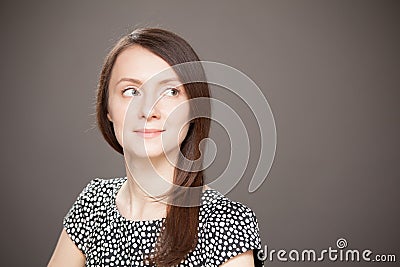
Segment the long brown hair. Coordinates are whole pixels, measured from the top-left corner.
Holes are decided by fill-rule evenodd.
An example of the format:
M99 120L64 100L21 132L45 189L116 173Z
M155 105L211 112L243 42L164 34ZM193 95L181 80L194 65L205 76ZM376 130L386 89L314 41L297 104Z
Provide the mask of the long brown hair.
M107 119L108 90L111 72L118 55L127 48L133 45L140 45L163 59L171 66L187 62L196 62L200 60L194 50L184 39L169 31L157 28L141 28L134 31L128 35L121 38L108 54L106 58L102 69L98 88L96 109L97 113L97 122L103 136L110 146L120 153L124 154L123 147L119 143L114 133L113 124ZM161 266L171 266L179 264L197 245L199 214L200 206L186 207L169 204L167 208L167 215L156 245L155 252L146 259L149 262ZM187 135L180 147L182 155L190 160L197 160L201 155L199 148L200 141L208 137L210 126L210 101L201 101L201 107L191 101L190 106L192 117ZM205 81L205 75L202 68L196 68L196 77L189 77L188 72L177 72L184 86L189 99L201 97L211 98L208 85L204 82L186 83L182 80L192 80ZM175 167L173 183L183 187L201 187L203 183L203 171L186 171ZM199 200L201 196L201 190L197 190L189 197ZM202 108L202 117L194 118L193 113Z

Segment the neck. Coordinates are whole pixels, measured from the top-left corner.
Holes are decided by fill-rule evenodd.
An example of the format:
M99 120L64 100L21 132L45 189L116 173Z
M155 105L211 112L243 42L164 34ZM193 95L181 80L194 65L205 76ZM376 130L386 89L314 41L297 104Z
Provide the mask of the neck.
M166 192L170 187L173 182L175 167L170 163L166 157L158 157L149 159L137 158L130 160L131 164L125 164L126 172L128 179L129 190L138 198L144 201L152 199L156 200L158 196Z
M117 195L117 206L124 217L134 220L148 220L158 218L166 217L166 204L159 200L163 200L157 196L167 192L173 182L175 168L164 155L163 157L153 158L132 158L126 157L125 166L127 177L127 182L122 186L120 191Z
M118 192L116 200L118 208L123 216L132 220L146 220L157 219L166 217L166 212L167 204L164 203L162 198L156 197L167 192L173 182L175 166L171 164L165 156L154 158L130 158L126 155L125 162L125 166L127 177L127 181ZM203 191L211 188L207 186L203 186Z

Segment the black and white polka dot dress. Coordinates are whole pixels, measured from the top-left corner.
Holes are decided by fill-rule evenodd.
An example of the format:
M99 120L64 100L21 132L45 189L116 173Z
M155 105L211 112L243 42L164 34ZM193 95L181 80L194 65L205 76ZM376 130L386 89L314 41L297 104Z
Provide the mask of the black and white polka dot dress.
M135 221L129 220L122 216L117 209L115 199L118 191L127 177L110 179L94 179L83 190L64 219L63 224L66 231L77 246L86 255L86 266L145 266L142 258L153 250L165 218L145 221ZM209 189L204 191L201 197L202 205L200 209L197 246L185 259L179 266L218 266L233 257L252 248L256 266L264 266L257 258L257 252L261 247L258 223L254 212L249 208L241 203L230 200L214 189Z

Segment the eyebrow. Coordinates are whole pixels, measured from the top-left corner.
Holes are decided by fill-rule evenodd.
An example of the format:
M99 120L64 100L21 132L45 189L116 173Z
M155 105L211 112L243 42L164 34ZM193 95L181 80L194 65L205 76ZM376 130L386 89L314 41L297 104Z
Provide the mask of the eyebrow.
M122 82L130 82L138 84L141 86L143 83L142 81L134 78L122 78L115 84L117 85ZM159 81L158 84L165 84L171 82L181 82L176 78L166 78L166 79Z

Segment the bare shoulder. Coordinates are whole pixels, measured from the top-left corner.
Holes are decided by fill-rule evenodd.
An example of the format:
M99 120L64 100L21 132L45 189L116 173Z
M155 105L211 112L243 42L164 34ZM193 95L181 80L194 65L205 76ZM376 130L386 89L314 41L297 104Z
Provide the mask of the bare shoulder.
M83 267L85 264L85 256L77 247L73 242L67 233L65 229L63 229L58 240L58 242L51 258L47 266L50 267L62 267L66 266L71 267Z
M234 257L230 259L221 265L219 266L224 267L233 267L238 266L243 267L254 267L254 263L253 250L248 250L247 252L241 253Z

